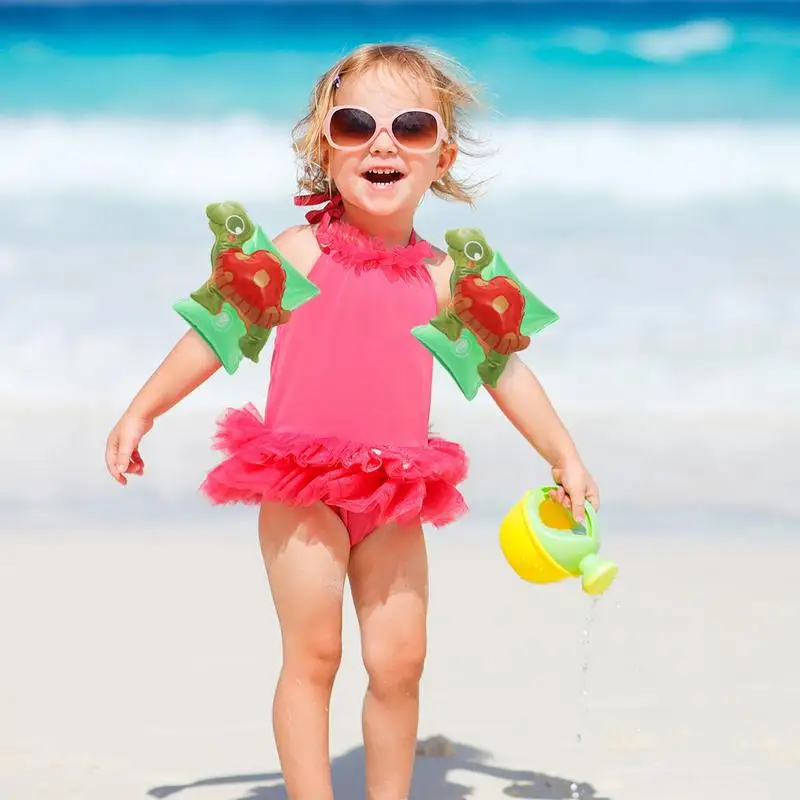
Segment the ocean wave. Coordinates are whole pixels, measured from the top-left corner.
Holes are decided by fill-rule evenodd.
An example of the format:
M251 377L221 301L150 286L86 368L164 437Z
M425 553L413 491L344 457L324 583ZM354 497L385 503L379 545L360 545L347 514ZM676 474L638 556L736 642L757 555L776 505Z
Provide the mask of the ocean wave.
M664 28L645 28L632 32L613 29L583 26L568 29L556 37L556 44L572 49L584 55L590 56L606 53L619 53L632 56L639 60L656 64L668 63L677 64L699 56L726 53L737 40L737 31L731 23L725 20L702 19Z
M548 122L516 119L497 122L478 131L486 137L488 155L481 160L462 159L466 173L493 179L494 190L521 196L533 195L592 198L653 204L757 197L800 198L800 172L791 166L800 163L800 125L726 123L638 123L614 120ZM256 201L283 198L295 190L295 170L287 127L249 116L231 117L212 122L39 116L0 119L0 195L6 199L74 196L196 204L211 196L241 196Z
M647 61L676 63L694 56L725 52L735 41L735 34L733 26L724 20L697 20L670 28L640 31L630 37L629 46L632 53Z

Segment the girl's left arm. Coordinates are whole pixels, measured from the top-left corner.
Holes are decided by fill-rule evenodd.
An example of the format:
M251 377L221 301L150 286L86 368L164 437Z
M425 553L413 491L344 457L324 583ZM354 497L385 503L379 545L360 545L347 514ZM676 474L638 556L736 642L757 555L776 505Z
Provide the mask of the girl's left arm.
M530 444L550 464L554 480L559 488L552 496L570 509L575 519L583 522L585 501L589 501L595 509L599 509L599 493L594 480L585 467L573 441L557 414L539 381L533 373L516 354L512 354L495 388L485 387L501 411ZM450 304L450 277L454 264L446 253L437 250L437 259L431 266L439 310Z
M574 518L580 522L584 516L584 502L589 501L596 511L599 507L599 493L595 482L584 465L576 446L535 375L516 354L512 354L495 388L484 386L500 410L531 445L550 465L554 479L559 488L554 497L566 506L570 507Z

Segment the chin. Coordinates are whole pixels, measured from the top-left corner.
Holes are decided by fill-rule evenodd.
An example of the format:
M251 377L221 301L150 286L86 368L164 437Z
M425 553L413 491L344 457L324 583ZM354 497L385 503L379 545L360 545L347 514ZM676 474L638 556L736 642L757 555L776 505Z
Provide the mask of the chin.
M409 207L407 203L392 201L387 199L386 201L370 201L360 204L363 210L376 217L390 217L403 211Z

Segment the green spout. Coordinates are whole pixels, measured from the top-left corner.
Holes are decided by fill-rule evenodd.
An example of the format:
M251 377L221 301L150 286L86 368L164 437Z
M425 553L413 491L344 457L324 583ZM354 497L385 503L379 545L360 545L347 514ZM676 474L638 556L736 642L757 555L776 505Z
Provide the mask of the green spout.
M582 559L578 567L579 572L582 577L582 588L588 595L599 595L606 591L614 581L618 571L618 565L610 561L601 559L595 554L589 554Z

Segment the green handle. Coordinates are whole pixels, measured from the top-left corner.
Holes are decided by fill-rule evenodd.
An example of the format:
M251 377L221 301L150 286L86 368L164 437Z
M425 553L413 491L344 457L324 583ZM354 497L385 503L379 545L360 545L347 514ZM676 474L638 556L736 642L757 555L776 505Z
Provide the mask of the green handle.
M587 499L584 503L584 508L589 522L592 527L595 523L595 515L596 513L594 508ZM558 485L553 485L539 488L540 493L545 496L551 491L557 491L558 489L562 489L565 487Z

